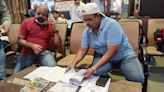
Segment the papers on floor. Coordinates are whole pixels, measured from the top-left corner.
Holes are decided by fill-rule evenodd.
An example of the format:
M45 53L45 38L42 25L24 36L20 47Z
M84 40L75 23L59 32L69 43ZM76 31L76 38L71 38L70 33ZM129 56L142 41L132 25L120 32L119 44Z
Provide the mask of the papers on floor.
M7 79L7 83L15 84L18 85L23 86L27 84L30 84L30 81L28 80L23 79L19 78L12 78L8 80Z
M82 69L77 72L75 72L74 68L71 68L70 71L69 71L66 73L65 74L66 68L58 67L60 66L50 67L46 67L42 66L44 67L40 67L35 70L24 77L25 78L32 80L36 78L42 78L52 82L56 82L60 81L64 83L77 85L78 86L83 86L87 84L87 80L83 80L84 76L81 75L85 72L85 69Z
M59 82L56 84L47 91L50 92L76 92L76 91L78 88L79 87L74 85L68 84L66 84L64 83Z
M89 81L87 85L83 87L80 88L79 92L108 92L111 79L112 78L109 78L105 86L105 87L100 86L96 85L96 81L97 81L99 77L97 76L93 76L87 80L89 80Z
M42 78L48 80L48 81L57 82L64 76L66 69L67 68L62 68L58 66L53 67L49 67L43 66L41 67L40 67L36 69L35 70L24 77L25 78L32 80L36 78Z
M21 88L19 92L41 92L49 83L50 82L46 80L41 78L37 78L35 79L29 82L31 83L27 84L22 88Z
M74 68L70 69L71 70L66 73L65 74L66 68L58 67L60 66L56 66L54 67L40 67L35 70L24 77L25 78L32 80L36 79L37 78L41 78L49 81L56 82L56 84L47 91L50 92L77 92L75 91L79 90L79 92L108 92L108 90L110 83L111 78L109 78L107 83L106 83L105 87L98 86L96 85L96 81L97 81L99 77L97 76L92 76L91 78L85 79L84 80L84 76L82 74L87 70L83 69L82 69L77 72L75 72ZM80 91L79 89L80 87Z

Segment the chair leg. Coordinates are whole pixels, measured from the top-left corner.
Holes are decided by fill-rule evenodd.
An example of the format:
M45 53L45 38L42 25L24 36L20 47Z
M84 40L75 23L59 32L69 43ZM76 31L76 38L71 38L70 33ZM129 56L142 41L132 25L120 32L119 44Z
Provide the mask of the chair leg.
M152 56L148 54L147 53L146 58L148 62L148 64L153 65L157 64L156 63L155 58Z
M147 73L145 73L144 76L145 76L145 80L143 84L142 91L143 92L147 92L147 90L148 78L149 74Z

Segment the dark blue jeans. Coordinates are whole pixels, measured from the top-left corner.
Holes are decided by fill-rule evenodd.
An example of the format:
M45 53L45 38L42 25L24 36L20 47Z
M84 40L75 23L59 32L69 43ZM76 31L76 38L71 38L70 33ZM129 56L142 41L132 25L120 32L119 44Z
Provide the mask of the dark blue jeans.
M126 78L128 80L132 81L139 82L143 83L144 81L144 76L141 65L136 55L132 54L130 55L129 55L125 57L121 60L119 61L110 61L103 66L97 70L95 74L97 75L101 75L106 76L104 75L108 74L109 71L113 68L115 64L120 64L120 68L122 72ZM96 55L93 63L94 66L101 58L101 56L96 57Z
M20 55L17 59L16 65L14 70L14 74L15 74L25 68L32 65L37 59L41 65L44 66L54 67L56 65L56 61L54 57L50 51L46 50L41 53L39 54L22 55Z
M6 79L5 67L6 59L5 55L4 48L8 43L7 43L4 41L0 40L0 79Z

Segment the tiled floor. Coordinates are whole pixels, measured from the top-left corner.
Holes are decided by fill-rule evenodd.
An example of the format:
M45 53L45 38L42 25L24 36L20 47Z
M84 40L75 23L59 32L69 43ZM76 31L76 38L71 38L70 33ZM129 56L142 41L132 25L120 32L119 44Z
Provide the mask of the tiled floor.
M164 57L157 57L155 58L156 60L156 65L149 65L149 72L148 87L148 92L164 92Z

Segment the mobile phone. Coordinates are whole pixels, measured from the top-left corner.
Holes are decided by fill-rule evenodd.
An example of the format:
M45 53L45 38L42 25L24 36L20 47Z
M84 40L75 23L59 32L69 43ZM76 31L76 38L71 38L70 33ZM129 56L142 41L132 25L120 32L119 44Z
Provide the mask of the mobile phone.
M100 76L98 80L96 81L96 85L100 86L105 87L106 84L109 78L110 77L104 77Z

